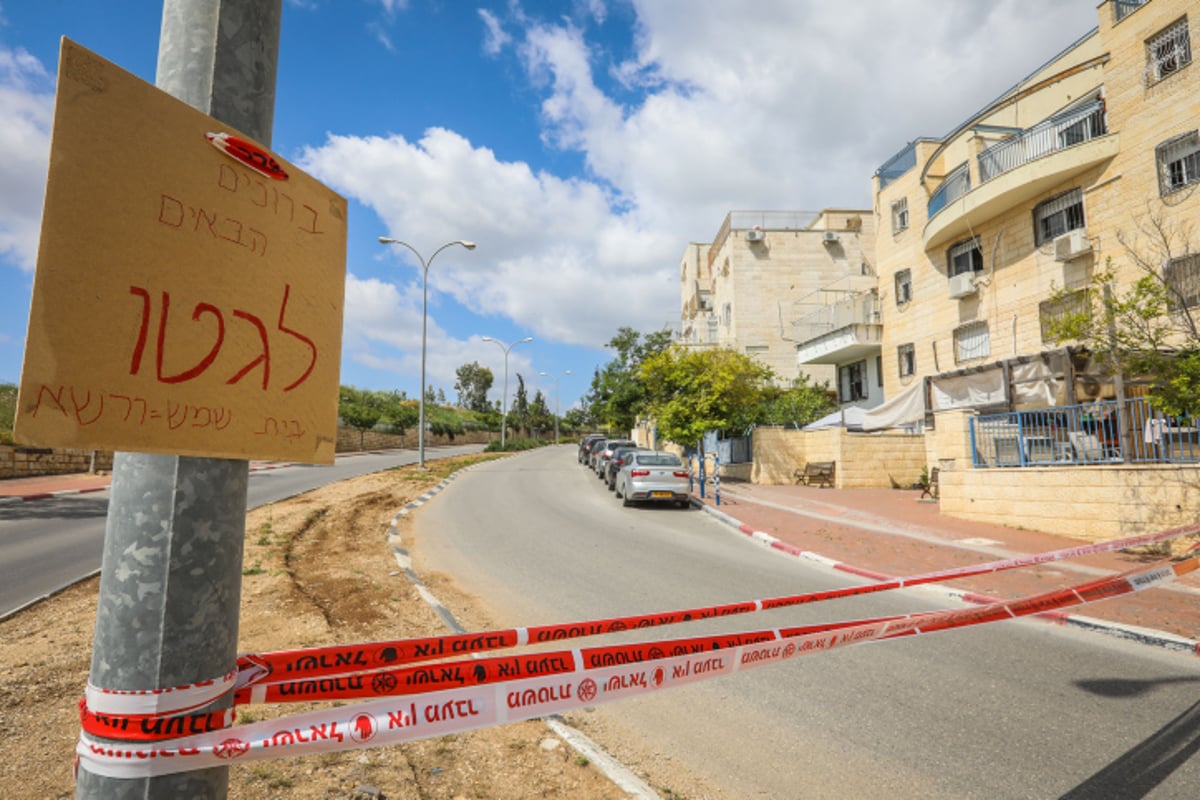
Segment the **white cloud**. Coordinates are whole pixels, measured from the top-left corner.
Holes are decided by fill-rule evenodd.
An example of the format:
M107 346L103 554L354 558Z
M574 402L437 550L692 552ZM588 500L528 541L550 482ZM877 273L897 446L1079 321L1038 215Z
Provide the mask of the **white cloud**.
M536 19L518 5L480 12L486 52L515 55L541 99L542 139L547 146L582 155L588 171L585 178L567 179L529 169L446 129L430 128L417 142L393 136L332 135L299 159L307 170L376 211L391 233L423 248L466 237L479 243L476 253L444 253L429 278L435 296L443 292L481 316L501 316L554 341L599 346L621 325L653 330L678 314L678 260L688 242L710 240L731 209L808 209L870 205L870 176L888 157L919 136L942 135L1063 49L1096 23L1095 1L997 0L988 4L938 0L844 2L834 14L824 2L711 0L700 15L685 1L632 0L637 19L630 57L618 64L606 58L621 50L589 39L606 16L603 4L580 0L571 19Z
M0 127L0 152L7 154L0 161L0 247L0 253L26 271L32 271L35 265L42 204L48 164L49 142L53 104L51 79L40 62L22 49L13 50L0 45L0 118L5 121Z

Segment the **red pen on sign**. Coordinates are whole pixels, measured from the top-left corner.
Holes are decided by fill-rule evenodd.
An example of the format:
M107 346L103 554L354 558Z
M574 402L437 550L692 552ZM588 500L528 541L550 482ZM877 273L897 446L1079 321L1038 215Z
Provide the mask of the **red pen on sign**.
M206 138L214 147L252 169L268 177L278 180L288 180L288 174L269 153L253 143L226 133L210 133L205 134Z

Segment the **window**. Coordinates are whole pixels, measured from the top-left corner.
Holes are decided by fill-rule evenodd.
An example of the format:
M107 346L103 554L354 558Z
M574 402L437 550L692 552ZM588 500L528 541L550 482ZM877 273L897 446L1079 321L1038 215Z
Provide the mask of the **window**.
M908 343L897 346L898 368L898 373L901 378L913 376L916 370L915 363L915 345L912 343Z
M719 320L715 314L710 314L707 318L707 339L708 343L716 343L719 337L718 332Z
M1200 305L1200 254L1192 254L1167 261L1164 265L1163 277L1168 291L1168 306L1171 311L1177 311Z
M1087 302L1088 294L1086 290L1078 290L1055 300L1047 300L1039 303L1039 316L1042 340L1049 343L1058 341L1049 331L1050 324L1067 316L1071 316L1086 312L1088 308Z
M1040 204L1034 208L1035 238L1037 245L1042 245L1071 230L1083 228L1085 224L1081 189L1074 189Z
M895 273L895 298L897 306L909 303L912 299L912 280L911 269L905 269Z
M898 234L909 227L909 218L906 198L899 199L891 204L892 228L893 235Z
M877 379L877 386L881 388L883 387L883 362L881 354L880 356L876 356L875 363L875 368Z
M953 333L955 357L956 363L977 359L984 358L990 355L990 340L987 322L973 322L956 328Z
M1200 181L1200 138L1195 130L1162 143L1156 149L1156 159L1158 167L1160 186L1160 194L1164 196L1185 186Z
M1144 4L1149 0L1114 0L1115 18L1118 22Z
M769 346L765 345L745 345L745 353L750 356L765 354L769 351Z
M732 303L726 302L723 306L722 321L724 326L728 327L731 325L732 317Z
M838 374L839 402L850 402L866 399L866 381L867 363L866 360L839 367Z
M950 277L972 271L977 272L982 271L983 267L982 251L979 237L973 238L956 244L947 251L947 272Z
M1184 16L1145 42L1147 64L1146 69L1147 86L1160 81L1177 71L1191 60L1189 36L1187 18Z

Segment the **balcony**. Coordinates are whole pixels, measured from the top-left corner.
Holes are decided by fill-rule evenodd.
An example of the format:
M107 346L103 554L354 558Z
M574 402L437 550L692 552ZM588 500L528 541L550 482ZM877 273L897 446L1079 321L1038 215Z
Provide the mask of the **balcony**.
M839 364L879 354L882 330L880 301L876 291L850 293L842 300L820 307L793 322L793 337L797 343L797 359L799 364Z
M980 185L972 189L969 180L958 174L963 168L950 175L929 200L930 219L923 230L924 246L927 251L969 235L972 228L1021 204L1037 198L1054 187L1116 156L1119 149L1118 134L1108 133L1101 104L1097 101L1063 115L1051 118L985 150L978 157Z

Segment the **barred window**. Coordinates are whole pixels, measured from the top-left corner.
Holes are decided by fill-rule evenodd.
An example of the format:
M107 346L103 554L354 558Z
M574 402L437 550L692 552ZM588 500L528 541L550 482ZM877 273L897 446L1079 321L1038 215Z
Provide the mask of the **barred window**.
M907 198L901 198L891 204L892 229L893 235L898 234L909 227L909 213L907 207Z
M897 306L902 305L911 301L913 296L912 285L912 278L911 269L905 269L895 273L895 297Z
M1088 295L1086 290L1081 289L1059 298L1039 302L1039 318L1041 329L1041 335L1043 342L1051 343L1058 340L1049 332L1050 324L1067 316L1083 313L1088 310L1087 299Z
M1158 167L1160 187L1160 194L1164 196L1188 185L1200 181L1200 138L1197 131L1192 131L1160 144L1156 149L1156 159Z
M1163 276L1168 292L1168 307L1172 312L1200 305L1200 254L1192 254L1172 259L1165 264Z
M1162 80L1190 62L1191 58L1188 25L1186 15L1146 41L1145 45L1147 62L1146 71L1146 79L1148 85Z
M990 339L988 326L986 322L981 321L966 324L954 329L953 336L956 363L977 359L984 358L990 355Z
M1035 206L1034 215L1036 245L1042 245L1071 230L1081 229L1085 226L1084 211L1081 190L1077 188Z
M950 277L972 271L978 272L983 270L983 262L981 245L979 236L953 245L947 252L947 272Z
M915 363L915 345L911 343L902 344L897 347L898 367L899 377L903 378L914 375L916 370Z

